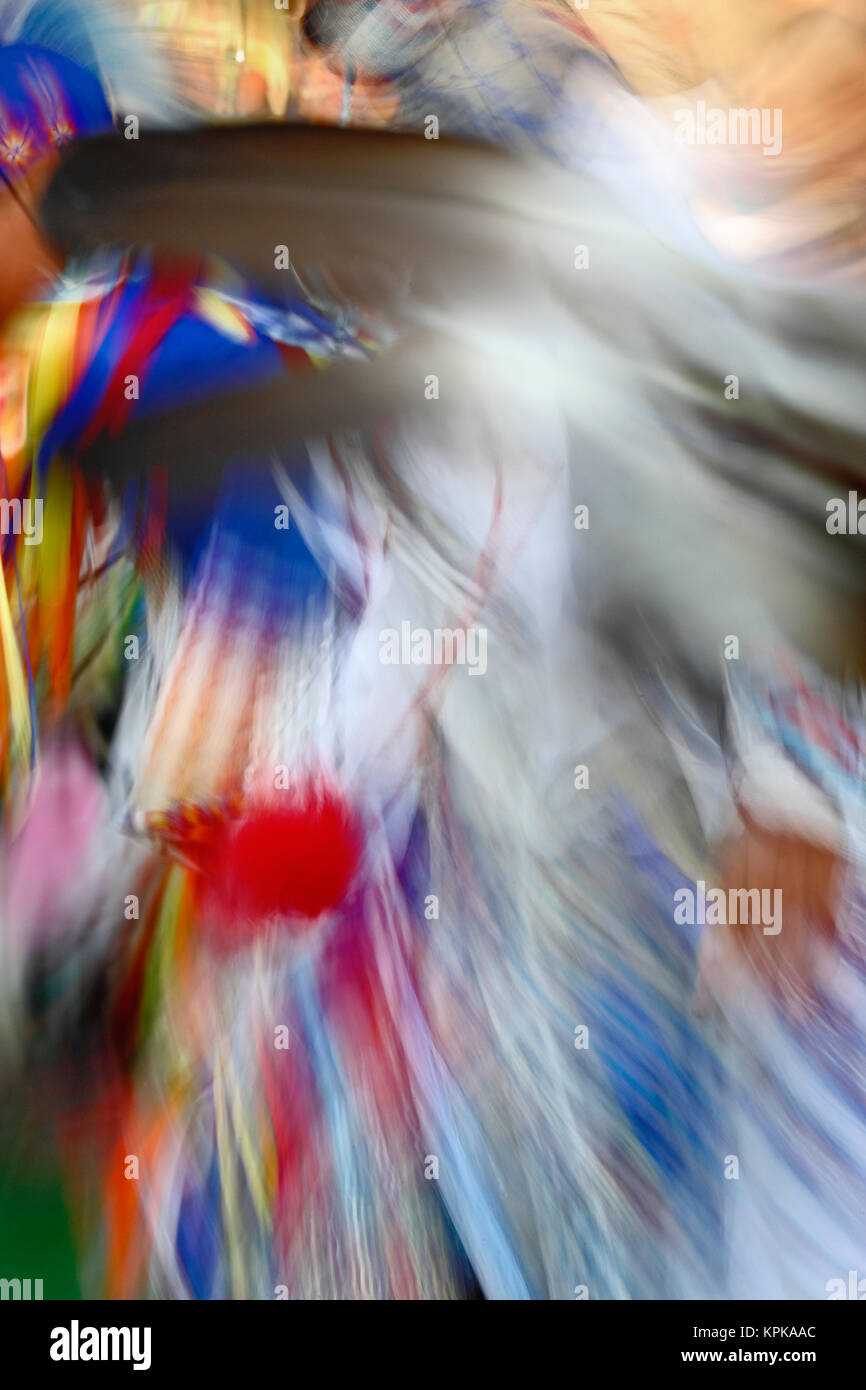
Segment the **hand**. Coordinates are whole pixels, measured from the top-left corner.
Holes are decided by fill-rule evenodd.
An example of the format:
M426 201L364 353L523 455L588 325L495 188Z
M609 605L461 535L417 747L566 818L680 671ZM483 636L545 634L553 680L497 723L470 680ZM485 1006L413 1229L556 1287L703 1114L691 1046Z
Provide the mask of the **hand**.
M729 990L740 970L748 968L789 1015L802 1015L815 1001L818 961L836 938L843 865L840 853L790 829L771 829L745 816L742 829L723 844L719 857L720 871L719 885L725 889L756 889L781 890L781 930L766 931L764 922L752 922L723 926L706 924L699 952L699 976L696 1005L699 1013L711 998Z

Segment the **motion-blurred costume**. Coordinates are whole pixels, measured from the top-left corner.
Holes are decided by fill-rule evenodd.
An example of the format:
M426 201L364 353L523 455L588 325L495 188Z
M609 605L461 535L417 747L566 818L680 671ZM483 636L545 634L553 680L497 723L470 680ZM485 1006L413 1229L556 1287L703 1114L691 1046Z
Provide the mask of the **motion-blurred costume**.
M67 160L46 198L46 219L67 244L151 242L66 267L50 298L28 305L6 329L0 426L8 515L22 521L3 538L3 1032L6 1066L36 1077L65 1152L89 1288L109 1297L486 1298L820 1297L863 1251L863 1074L864 921L860 888L862 709L791 648L822 648L816 584L856 611L855 567L813 539L811 479L772 471L804 437L837 474L861 441L838 364L817 359L800 372L782 330L818 320L859 344L858 305L844 295L741 281L648 236L597 181L445 145L425 196L421 163L435 143L338 145L266 129L142 144L92 204L89 176L123 149L109 140ZM849 862L835 938L815 929L781 1000L713 925L702 928L709 1011L694 1015L701 927L675 918L677 894L713 877L711 845L739 810L749 822ZM722 357L752 376L736 425L724 417ZM348 393L299 426L288 412L330 379ZM730 470L730 429L737 462L767 465L769 501ZM395 254L366 279L349 261L380 237ZM285 173L285 201L268 210L262 166ZM35 114L52 67L27 54ZM180 460L174 430L201 421L198 451ZM156 441L146 477L126 471L141 438ZM217 184L246 200L236 221L219 213ZM269 283L230 270L209 251L254 271L271 259ZM320 182L290 186L312 148Z

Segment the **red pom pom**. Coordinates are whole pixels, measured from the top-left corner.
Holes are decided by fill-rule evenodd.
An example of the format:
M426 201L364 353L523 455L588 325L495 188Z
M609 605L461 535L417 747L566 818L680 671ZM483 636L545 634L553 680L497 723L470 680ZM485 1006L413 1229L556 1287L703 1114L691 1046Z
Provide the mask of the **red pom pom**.
M358 868L361 845L360 829L346 802L335 793L308 789L283 806L278 802L251 808L241 819L215 825L195 850L194 859L203 875L211 905L219 915L234 927L278 916L313 920L341 903Z

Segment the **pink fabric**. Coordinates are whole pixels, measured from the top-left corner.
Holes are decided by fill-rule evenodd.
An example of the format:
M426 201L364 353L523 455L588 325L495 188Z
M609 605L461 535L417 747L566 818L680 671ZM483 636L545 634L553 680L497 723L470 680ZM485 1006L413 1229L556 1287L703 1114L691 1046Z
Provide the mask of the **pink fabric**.
M27 821L14 839L7 841L4 854L3 901L7 930L16 935L47 939L60 934L66 921L64 907L78 894L83 882L83 870L93 838L106 816L106 795L102 784L87 756L77 745L69 743L44 750L39 778Z

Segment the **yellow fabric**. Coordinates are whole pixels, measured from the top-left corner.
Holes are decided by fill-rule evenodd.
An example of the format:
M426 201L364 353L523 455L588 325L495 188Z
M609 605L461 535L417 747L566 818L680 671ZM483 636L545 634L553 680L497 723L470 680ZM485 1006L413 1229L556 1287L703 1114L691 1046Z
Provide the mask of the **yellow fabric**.
M9 448L7 475L11 492L16 493L22 471L21 462L31 462L42 436L71 389L79 305L73 301L29 305L10 323L0 348L0 442ZM41 545L24 545L19 537L14 542L25 611L37 602L37 621L50 627L51 616L59 612L68 581L73 483L63 470L52 470L43 499L43 532ZM7 702L11 765L27 766L33 734L14 565L8 562L0 583L0 641L4 677L0 694ZM35 504L39 493L39 480L32 476L29 497ZM11 458L16 457L17 469L11 467Z

